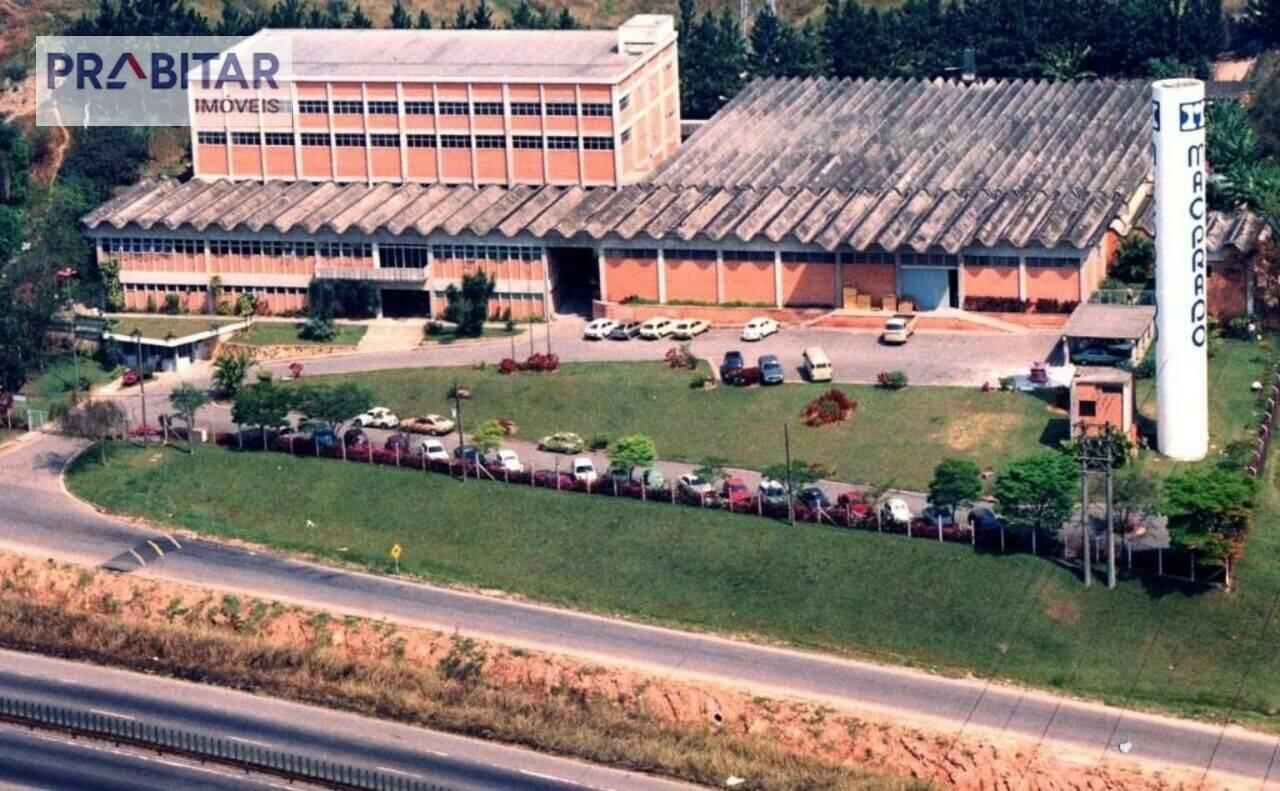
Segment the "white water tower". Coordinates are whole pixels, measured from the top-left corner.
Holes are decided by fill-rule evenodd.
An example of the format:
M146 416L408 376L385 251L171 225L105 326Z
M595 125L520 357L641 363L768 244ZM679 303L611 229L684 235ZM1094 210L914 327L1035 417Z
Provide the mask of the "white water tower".
M1208 216L1205 168L1205 132L1206 114L1204 82L1192 79L1159 80L1152 85L1153 114L1154 194L1156 213L1156 286L1158 343L1156 362L1158 450L1170 458L1189 461L1204 458L1208 449L1207 378L1208 325L1206 228Z

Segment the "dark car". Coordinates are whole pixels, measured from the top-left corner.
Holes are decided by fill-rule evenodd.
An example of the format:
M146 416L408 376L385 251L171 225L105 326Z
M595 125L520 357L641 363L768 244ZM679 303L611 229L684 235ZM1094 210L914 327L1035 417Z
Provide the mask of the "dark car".
M410 450L410 443L407 437L402 434L393 434L386 439L384 446L385 450L394 452L398 451L402 454L407 454Z
M333 430L327 426L317 426L307 429L304 435L305 441L313 448L321 449L334 448L338 446L338 440L337 436Z
M1071 362L1076 365L1105 366L1115 366L1130 360L1130 355L1115 347L1097 346L1075 352L1071 356Z
M369 439L367 434L360 428L349 428L343 435L343 441L348 449L358 449L363 448L369 445Z
M761 372L761 382L764 384L781 384L784 380L784 370L777 357L773 355L766 355L759 358L758 365Z
M806 486L797 492L797 500L807 508L827 510L831 508L831 501L823 490L816 486Z
M725 354L720 367L720 373L721 379L725 379L733 372L741 370L745 367L745 361L743 355L737 351L728 351Z
M463 445L454 449L453 454L453 458L476 464L484 464L486 461L485 456L481 450L475 446L471 445Z
M928 505L922 510L920 518L922 521L933 527L938 527L939 525L944 528L954 527L956 524L955 516L953 508L949 506L938 506Z
M998 530L1001 525L1000 519L990 508L982 507L977 507L970 510L967 520L969 525L974 529L980 531L985 531Z
M613 340L628 340L638 336L640 329L640 322L634 321L621 321L610 332L608 337Z
M131 368L124 372L122 379L122 386L136 386L142 379L142 375L137 369Z

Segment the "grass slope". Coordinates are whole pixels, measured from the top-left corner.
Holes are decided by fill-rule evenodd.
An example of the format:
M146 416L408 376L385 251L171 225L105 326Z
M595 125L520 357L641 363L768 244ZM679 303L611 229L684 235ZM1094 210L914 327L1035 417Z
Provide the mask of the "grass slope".
M633 432L652 436L662 458L698 461L707 456L720 456L739 466L761 468L783 460L782 423L790 423L793 456L833 464L842 479L925 488L937 463L947 457L971 459L984 467L996 467L1064 436L1067 418L1034 396L1018 393L983 393L976 388L921 387L892 392L868 386L839 385L860 404L852 420L838 427L808 428L799 419L806 404L828 388L816 385L787 385L771 388L696 390L689 387L690 375L656 363L567 363L557 373L503 375L492 367L481 372L467 368L403 369L307 379L311 382L351 379L373 390L376 401L401 415L448 412L447 390L455 379L474 392L465 407L466 426L473 427L486 418L513 418L520 427L520 436L532 439L554 431L574 431L586 437L602 434L614 438Z
M367 326L336 323L337 335L330 341L318 341L301 338L298 333L302 323L276 322L268 322L258 321L250 328L235 334L234 342L256 345L357 345L367 332Z
M1164 583L1123 582L1117 590L1083 589L1073 573L1045 559L975 553L966 547L809 526L794 529L749 517L444 478L412 471L210 449L196 455L115 445L105 467L91 453L72 466L68 483L78 495L115 510L218 535L241 538L387 570L392 543L404 545L403 569L432 579L502 589L557 604L734 634L749 633L780 641L959 672L998 676L1115 702L1212 717L1235 716L1272 725L1280 703L1279 640L1261 627L1280 584L1280 510L1270 488L1234 594L1190 590Z
M110 317L111 331L118 334L131 335L138 329L145 338L164 340L169 337L179 338L194 334L208 331L215 328L241 321L239 318L198 316L191 317L155 315L142 317L128 316Z

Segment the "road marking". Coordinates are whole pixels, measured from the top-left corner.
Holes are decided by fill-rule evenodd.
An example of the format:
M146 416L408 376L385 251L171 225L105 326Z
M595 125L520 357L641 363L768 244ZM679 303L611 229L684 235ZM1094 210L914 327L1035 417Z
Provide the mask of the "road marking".
M182 547L173 535L169 534L165 534L165 538L173 544L173 549L181 549Z
M135 717L111 711L91 708L88 712L106 716L127 720L134 720Z
M426 752L436 756L441 757L448 758L449 754L445 752L431 749L426 749Z
M561 783L565 783L573 785L582 785L579 783L551 775L535 772L528 770L522 769L518 771L525 775L541 779Z
M375 770L411 778L425 780L426 778L400 770L384 766L376 766Z
M140 564L145 566L146 562L142 556L136 551L131 548L127 550Z
M263 742L234 736L226 737L230 740L262 747L269 747L271 746Z
M157 544L152 540L147 540L146 543L156 552L158 557L164 557L164 553L165 554L158 544Z

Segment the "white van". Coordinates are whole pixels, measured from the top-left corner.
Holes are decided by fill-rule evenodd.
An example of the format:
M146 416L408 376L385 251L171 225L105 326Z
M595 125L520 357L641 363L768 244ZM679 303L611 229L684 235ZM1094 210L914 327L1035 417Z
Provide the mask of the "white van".
M832 381L833 373L831 362L822 347L811 347L804 350L802 366L806 377L812 382Z

